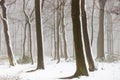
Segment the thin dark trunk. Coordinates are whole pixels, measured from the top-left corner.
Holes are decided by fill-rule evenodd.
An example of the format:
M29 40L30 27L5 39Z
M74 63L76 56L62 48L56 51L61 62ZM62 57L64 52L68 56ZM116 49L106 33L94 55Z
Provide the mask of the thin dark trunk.
M32 43L31 30L31 26L30 22L28 23L29 27L28 25L29 31L29 35L30 47L30 55L32 64L33 64L33 60L32 51Z
M53 13L54 15L54 60L56 60L56 53L57 55L56 48L56 27L55 23L56 19L55 14L56 16L56 12L55 9ZM54 9L55 7L55 1L54 3Z
M26 45L25 47L26 42L26 38L27 26L27 21L26 21L25 22L24 33L24 34L23 47L23 55L22 59L24 59L26 55L25 53L26 49ZM27 18L25 10L25 0L23 0L23 10L25 17L26 20L27 20L26 17Z
M0 28L0 53L1 51L1 26Z
M56 25L57 29L56 33L57 31L57 61L58 59L57 63L61 62L60 61L59 48L59 33L60 29L59 31L60 21L60 13L59 9L60 11L59 7L60 8L59 4L59 0L57 0L57 7L58 7L56 15L57 15Z
M23 40L22 37L23 35L22 30L22 26L21 28L21 44L23 44ZM21 45L21 53L23 53L23 45Z
M64 45L64 55L66 61L68 57L67 52L67 45L66 40L65 31L64 18L64 8L65 4L64 0L62 2L62 7L61 12L62 10L61 14L62 20L61 18L62 28L62 32Z
M63 50L62 47L63 49L62 44L62 36L61 38L62 34L60 37L60 41L59 45L60 43L60 48L61 58L64 58Z
M16 44L17 32L17 25L15 28L15 32L14 39L15 37L14 42L14 53L16 53L16 48L17 50L16 46L17 48Z
M26 33L27 23L25 23L24 31L24 35L23 48L23 54L22 59L24 59L26 55L25 54L25 50L26 50L25 46L26 40Z
M52 32L52 28L51 30L51 57L53 57L52 51L53 49L53 45L52 47L53 41Z

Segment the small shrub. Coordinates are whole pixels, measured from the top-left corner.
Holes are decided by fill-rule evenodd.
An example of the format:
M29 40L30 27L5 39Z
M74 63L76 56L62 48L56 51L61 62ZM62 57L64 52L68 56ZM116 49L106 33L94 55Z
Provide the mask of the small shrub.
M110 54L112 55L107 55L106 61L109 62L120 61L120 54Z
M115 61L112 54L111 55L107 55L106 58L106 62L114 62Z
M19 58L17 61L18 64L26 64L31 62L31 58L28 56L23 57L25 58Z

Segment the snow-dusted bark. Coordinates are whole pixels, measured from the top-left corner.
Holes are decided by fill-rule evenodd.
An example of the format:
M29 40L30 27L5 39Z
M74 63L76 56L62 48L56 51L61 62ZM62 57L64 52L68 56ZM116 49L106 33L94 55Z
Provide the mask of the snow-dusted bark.
M13 54L12 47L10 39L9 26L7 19L6 11L5 0L1 0L0 3L2 10L2 19L4 27L4 31L6 44L8 55L9 62L11 66L13 66L17 63L16 62L15 58Z

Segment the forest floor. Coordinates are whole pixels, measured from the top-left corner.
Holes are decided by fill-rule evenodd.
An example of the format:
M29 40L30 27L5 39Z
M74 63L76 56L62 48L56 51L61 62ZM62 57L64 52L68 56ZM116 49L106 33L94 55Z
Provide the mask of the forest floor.
M36 66L36 64L32 65L31 64L17 65L14 67L9 67L8 64L1 64L0 62L0 80L62 80L58 78L67 77L73 75L75 71L75 61L67 61L66 63L63 59L59 64L56 64L56 61L52 61L49 59L48 58L45 62L45 70L39 70L32 72L28 72L26 71L35 70ZM72 79L65 79L68 80L120 80L120 62L111 63L101 62L101 63L99 62L94 63L96 64L97 70L93 72L89 72L89 76L84 76Z

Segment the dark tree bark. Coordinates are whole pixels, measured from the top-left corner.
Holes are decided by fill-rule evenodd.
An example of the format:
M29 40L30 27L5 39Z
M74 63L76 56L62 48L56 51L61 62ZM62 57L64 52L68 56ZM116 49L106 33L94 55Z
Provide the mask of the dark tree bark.
M82 38L81 34L81 30L80 17L79 19L80 13L79 4L79 0L72 0L72 15L73 29L73 33L74 39L75 49L76 63L76 71L74 75L74 77L78 77L79 76L84 75L88 76L88 72L87 71L84 57L83 50Z
M35 15L36 19L35 17L36 21L36 28L37 42L37 69L44 69L44 64L43 55L43 51L42 38L42 34L41 30L42 32L41 27L41 22L40 9L40 0L35 0Z
M6 13L5 0L1 0L0 3L2 9L2 13L3 19L2 19L4 27L4 31L6 44L8 56L9 62L10 65L13 66L15 65L13 59L13 55L10 45L10 41L8 31L8 27L7 20Z
M104 50L104 9L106 1L107 0L99 0L99 4L100 8L99 13L99 29L97 41L97 59L100 60L104 60L105 59Z
M88 33L87 28L87 21L85 7L85 0L81 0L81 11L82 15L81 13L82 17L82 21L83 33L84 40L85 48L87 59L89 65L89 69L90 71L94 71L95 70L94 63L92 56L90 45Z

